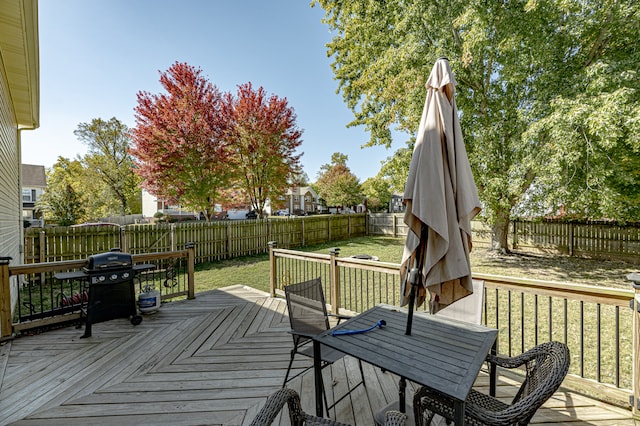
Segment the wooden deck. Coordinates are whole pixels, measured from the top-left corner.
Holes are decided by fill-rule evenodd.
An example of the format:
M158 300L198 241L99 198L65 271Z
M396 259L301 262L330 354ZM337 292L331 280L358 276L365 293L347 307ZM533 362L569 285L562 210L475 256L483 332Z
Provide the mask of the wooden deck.
M281 386L289 358L291 342L285 303L248 287L235 286L196 295L197 299L164 304L159 312L145 316L141 325L134 327L124 318L94 325L92 338L80 339L83 331L70 327L16 339L0 345L0 424L37 425L113 424L122 425L162 424L179 425L247 425L270 394ZM634 425L630 411L603 404L561 389L538 412L531 423L553 425ZM337 406L337 419L355 425L373 425L372 412L397 398L397 378L365 364L366 388L360 387ZM359 379L356 360L347 358L327 371L335 380L333 390L339 395L346 385L345 377L350 381ZM313 374L310 370L290 383L301 395L304 408L313 413ZM515 393L517 383L501 376L498 394L506 397ZM311 364L308 360L296 362L298 369ZM487 378L479 377L478 386L486 386ZM281 424L289 423L285 414Z

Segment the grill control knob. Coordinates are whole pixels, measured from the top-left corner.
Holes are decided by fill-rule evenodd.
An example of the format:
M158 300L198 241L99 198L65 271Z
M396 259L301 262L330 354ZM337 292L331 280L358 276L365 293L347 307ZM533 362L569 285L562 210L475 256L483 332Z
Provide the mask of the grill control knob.
M123 280L124 279L128 279L130 275L128 272L124 272L122 275Z
M98 281L103 282L101 281L105 281L106 277L104 276L99 276L98 279Z
M110 280L114 281L118 279L118 275L117 274L113 274L110 276Z

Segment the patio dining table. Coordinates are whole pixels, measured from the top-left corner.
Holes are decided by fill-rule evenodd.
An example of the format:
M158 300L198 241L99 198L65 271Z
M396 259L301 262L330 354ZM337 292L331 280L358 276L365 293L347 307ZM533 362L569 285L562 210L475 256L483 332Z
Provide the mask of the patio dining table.
M322 416L323 410L321 361L319 357L321 344L330 347L401 377L398 405L402 412L405 406L403 380L408 380L436 391L451 399L455 409L455 425L463 425L465 401L485 359L496 339L498 330L426 313L415 313L411 335L405 335L407 316L407 310L382 303L314 337L314 358L316 414ZM371 327L382 322L383 326Z

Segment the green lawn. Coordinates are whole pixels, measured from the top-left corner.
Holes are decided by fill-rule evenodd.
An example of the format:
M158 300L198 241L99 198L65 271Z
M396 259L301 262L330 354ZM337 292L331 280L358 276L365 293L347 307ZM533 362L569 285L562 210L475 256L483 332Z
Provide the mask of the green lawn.
M619 261L608 261L570 257L561 255L516 253L509 255L500 255L489 252L485 247L476 246L471 254L472 272L558 281L623 288L629 288L630 284L625 278L628 273L639 270L637 266ZM247 285L265 291L269 290L269 271L268 254L244 257L204 264L197 266L195 277L196 293L235 284ZM403 238L372 236L306 247L296 250L323 253L328 253L330 248L339 246L341 258L357 254L370 254L378 257L380 261L399 263L401 260L404 242Z

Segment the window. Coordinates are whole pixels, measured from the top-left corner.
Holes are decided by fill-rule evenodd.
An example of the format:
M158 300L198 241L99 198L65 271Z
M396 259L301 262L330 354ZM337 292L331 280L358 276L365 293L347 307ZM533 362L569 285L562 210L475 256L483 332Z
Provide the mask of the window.
M36 190L34 189L22 189L22 201L25 202L35 202L36 200Z

